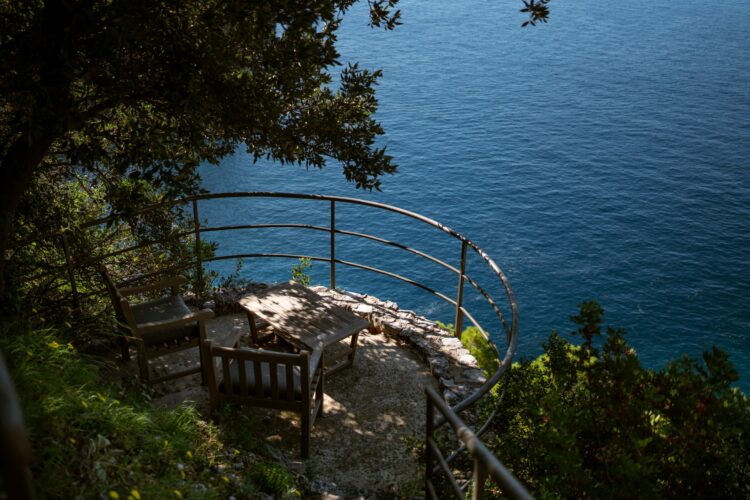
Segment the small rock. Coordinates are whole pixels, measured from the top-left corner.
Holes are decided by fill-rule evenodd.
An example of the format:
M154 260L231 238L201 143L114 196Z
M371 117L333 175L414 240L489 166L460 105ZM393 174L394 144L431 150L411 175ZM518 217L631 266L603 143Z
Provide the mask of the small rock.
M458 362L463 365L465 366L472 367L472 368L477 366L476 358L472 355L468 353L467 354L463 354L458 357Z
M372 314L374 309L372 305L361 303L359 304L358 304L352 309L354 313L363 314Z
M445 400L448 404L452 404L459 401L459 397L456 393L451 390L446 390L443 392L443 396Z

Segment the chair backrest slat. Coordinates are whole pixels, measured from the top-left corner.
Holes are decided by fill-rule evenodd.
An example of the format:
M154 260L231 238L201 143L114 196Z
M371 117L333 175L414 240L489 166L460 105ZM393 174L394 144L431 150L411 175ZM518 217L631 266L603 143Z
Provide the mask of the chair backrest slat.
M257 398L264 398L264 392L263 387L264 383L262 375L262 368L261 364L266 362L264 362L259 359L253 363L254 368L255 390L255 394Z
M278 380L278 364L272 360L269 365L270 367L270 380L271 394L271 398L275 400L279 399Z
M239 359L241 360L236 360L236 363L238 363L239 383L239 389L240 395L244 396L248 396L247 377L247 361ZM254 366L257 363L253 363Z
M224 385L224 391L227 395L232 393L232 388L230 372L230 364L231 358L227 355L221 355L223 375Z
M288 381L287 386L287 400L294 400L294 384L289 382L294 380L293 369L293 364L285 364L286 372L286 380Z

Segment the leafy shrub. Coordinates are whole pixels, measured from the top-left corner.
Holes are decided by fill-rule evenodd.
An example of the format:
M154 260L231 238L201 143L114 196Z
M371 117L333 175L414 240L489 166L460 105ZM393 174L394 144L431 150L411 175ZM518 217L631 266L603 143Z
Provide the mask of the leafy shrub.
M303 286L310 286L311 282L311 278L308 273L312 267L312 262L310 258L306 257L299 258L298 264L293 265L291 269L291 279L297 283Z
M232 429L228 432L203 418L189 402L173 409L153 407L137 383L104 381L103 376L112 378L113 367L78 352L66 339L64 333L52 328L31 330L17 324L0 326L0 343L20 399L34 454L33 472L35 493L40 498L226 498L231 494L246 498L246 492L283 485L288 491L286 479L265 464L259 473L254 470L258 447L248 450L236 438L239 433ZM237 471L233 465L239 462L248 463L245 469ZM261 482L256 486L252 483L257 477Z
M497 351L494 347L484 336L478 328L474 327L468 327L462 332L461 341L463 346L469 350L471 354L475 357L479 366L487 376L491 375L498 369L500 362L497 356Z
M505 395L494 423L494 437L487 442L502 461L539 497L696 498L718 496L733 498L747 498L750 494L750 402L742 392L730 385L739 378L726 354L715 348L703 354L703 363L684 356L657 371L643 368L634 349L625 342L623 330L609 327L603 336L601 330L603 310L596 302L583 302L578 315L571 318L579 327L574 334L582 337L582 344L576 347L553 332L544 346L544 354L535 360L517 363L513 366Z
M278 497L290 492L294 486L294 480L289 471L275 463L268 462L264 462L259 464L255 467L249 477L252 482L262 491L268 493L276 495Z
M45 311L48 320L54 313L59 319L69 317L73 302L66 257L63 248L66 243L70 261L75 267L74 274L82 312L89 317L109 308L103 293L103 284L95 264L104 257L116 281L160 272L185 274L189 278L192 291L199 297L207 296L219 275L212 270L196 270L196 242L192 233L194 226L189 205L179 205L169 208L161 205L169 195L142 180L116 179L106 183L98 183L89 176L68 174L52 170L38 175L17 210L9 262L6 266L6 291L4 300L0 301L0 315L27 315L29 311ZM204 260L215 255L216 244L202 239L198 252ZM111 215L114 219L100 225L81 227L90 221ZM158 206L146 211L141 210L147 206ZM63 243L62 230L66 233Z
M487 375L493 374L498 368L500 364L496 348L484 336L478 328L474 327L468 327L462 331L461 338L461 343L475 358L479 367ZM441 328L446 330L455 336L455 328L452 323L448 324L437 321L436 324Z

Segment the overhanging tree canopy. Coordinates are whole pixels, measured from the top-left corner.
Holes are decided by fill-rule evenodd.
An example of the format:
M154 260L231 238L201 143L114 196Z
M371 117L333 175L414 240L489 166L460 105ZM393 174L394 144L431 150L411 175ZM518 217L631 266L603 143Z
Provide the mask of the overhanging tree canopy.
M373 88L380 74L350 66L343 69L337 89L332 88L329 69L337 65L336 34L343 14L355 1L215 1L51 0L26 2L4 1L0 13L0 214L2 218L2 256L5 252L14 210L38 171L44 167L87 171L104 179L123 177L148 180L171 194L187 193L197 187L196 167L202 162L215 162L244 142L253 155L321 167L330 157L341 162L346 178L365 188L378 188L380 175L396 172L386 150L374 145L375 138L384 131L372 117L377 105ZM387 1L372 5L372 24L392 28L399 18Z
M0 291L3 287L3 271L15 210L39 171L52 171L61 176L82 172L116 192L118 179L146 180L167 195L183 194L197 189L196 167L202 162L216 163L242 143L254 156L321 167L330 159L340 161L346 178L362 188L379 188L381 175L395 173L396 167L385 150L374 143L383 130L373 116L378 104L373 90L380 73L350 65L342 70L336 87L330 71L339 64L335 38L343 16L357 0L32 0L26 1L0 0L0 259ZM393 29L398 23L397 0L369 0L371 26ZM546 0L524 1L531 20L546 20Z

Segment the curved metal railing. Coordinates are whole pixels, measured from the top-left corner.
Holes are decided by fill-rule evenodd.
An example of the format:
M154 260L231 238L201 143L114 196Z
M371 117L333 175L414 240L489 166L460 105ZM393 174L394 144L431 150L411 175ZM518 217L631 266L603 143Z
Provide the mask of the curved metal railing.
M198 278L202 277L204 262L232 259L259 258L278 258L291 259L308 258L314 261L327 262L330 266L330 288L336 288L336 268L341 265L379 274L407 283L434 295L455 308L455 334L460 338L465 317L481 332L495 352L499 361L499 366L480 388L450 408L455 414L465 410L489 393L500 381L511 365L518 344L518 310L515 297L506 276L498 265L476 244L465 236L433 219L404 209L376 202L347 197L310 194L267 192L233 192L200 194L160 203L143 208L140 213L158 209L173 209L178 206L191 205L194 225L192 230L181 232L180 237L194 237L196 252L195 272ZM439 230L456 240L461 263L456 267L423 251L401 243L370 234L337 227L336 209L337 205L353 205L364 206L398 214ZM328 226L293 223L276 223L244 224L217 226L200 226L200 203L205 201L231 198L262 198L314 200L327 204L330 222ZM216 255L205 259L201 257L201 238L203 234L230 231L251 230L256 229L293 229L329 233L330 247L328 256L281 253L247 253ZM438 265L456 275L458 284L455 299L417 280L363 263L340 259L337 255L336 238L338 234L368 240L389 247L397 248ZM506 350L501 356L487 331L464 306L464 293L465 283L469 283L484 299L494 312L506 341ZM502 286L510 313L508 318L502 311L498 302L474 279L467 274L467 255L469 251L475 252ZM74 267L64 232L61 236L74 303L78 302ZM157 242L147 243L117 250L99 257L104 259L132 251ZM111 223L115 220L114 215L92 221L79 227L84 229ZM479 437L484 433L493 417L494 411L475 434ZM466 448L462 447L445 459L449 462ZM449 421L441 416L434 424L437 428Z
M468 282L483 296L494 312L501 324L507 340L507 349L500 361L499 367L496 371L479 390L454 406L453 411L459 412L469 407L496 385L511 363L517 347L518 335L518 312L515 296L506 276L499 266L475 243L461 234L435 220L407 210L382 203L346 197L311 194L268 192L204 193L176 200L171 206L192 203L196 249L200 246L202 233L239 230L285 228L328 232L330 236L330 253L328 257L299 254L265 253L245 253L221 255L202 260L197 252L196 272L201 275L203 262L249 258L279 258L294 259L305 258L330 264L330 288L336 288L336 265L343 265L381 274L410 284L430 293L455 307L455 333L460 337L465 316L479 330L492 347L496 347L486 330L463 305L464 283ZM399 214L426 224L446 233L460 242L460 269L426 253L403 244L368 234L336 228L336 204L348 204L372 207ZM200 227L199 201L229 198L274 198L316 200L329 203L330 227L303 224L245 224L225 226ZM385 245L401 249L435 263L456 274L458 279L458 290L454 299L416 280L382 269L355 262L339 259L336 255L336 235L345 235L367 239ZM466 273L467 253L469 249L475 252L499 280L506 295L510 310L510 325L497 303L488 292ZM91 222L91 225L105 223L107 219Z

